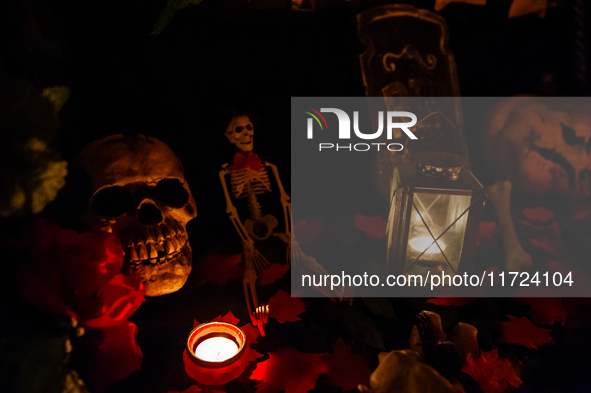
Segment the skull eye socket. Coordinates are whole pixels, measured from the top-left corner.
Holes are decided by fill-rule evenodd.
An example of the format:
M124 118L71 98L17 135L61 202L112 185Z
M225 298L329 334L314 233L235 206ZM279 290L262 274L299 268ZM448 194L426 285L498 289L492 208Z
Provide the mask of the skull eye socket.
M249 131L252 131L253 127L251 123L250 123L246 125L246 129Z
M132 200L131 195L126 188L119 186L115 186L111 187L105 188L93 195L91 205L92 210L99 215L105 217L117 217L128 211L132 205Z
M188 202L189 196L188 192L183 186L181 182L177 179L163 179L155 186L156 197L160 203L166 206L170 206L175 208L179 208L184 206Z
M238 126L235 128L235 132L237 133L241 133L243 131L243 127L242 126Z

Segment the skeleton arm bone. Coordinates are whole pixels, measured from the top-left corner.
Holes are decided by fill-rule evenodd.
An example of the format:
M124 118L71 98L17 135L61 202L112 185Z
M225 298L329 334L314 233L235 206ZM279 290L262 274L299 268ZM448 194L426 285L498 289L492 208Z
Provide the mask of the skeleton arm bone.
M280 192L280 199L283 209L284 216L285 222L285 233L278 236L287 244L286 257L289 264L291 264L291 243L294 237L292 228L291 204L289 195L285 191L279 176L277 168L275 165L265 161L264 165L271 167Z
M238 214L236 209L232 203L231 199L226 182L225 177L231 172L228 168L228 164L225 164L222 169L219 173L220 180L223 188L226 201L226 212L229 216L245 247L246 248L250 249L254 248L254 241L248 236L247 232L239 218Z
M272 170L279 189L280 195L280 199L283 209L285 220L286 234L288 234L288 239L291 232L291 208L290 197L285 191L282 185L278 172L277 168L275 165L265 161L263 165L271 167Z
M231 221L241 239L244 250L244 256L246 268L253 267L260 271L268 266L268 261L254 247L254 242L250 237L239 218L237 211L232 202L226 183L225 176L230 173L227 164L225 164L219 174L220 179L226 200L226 213L229 214Z

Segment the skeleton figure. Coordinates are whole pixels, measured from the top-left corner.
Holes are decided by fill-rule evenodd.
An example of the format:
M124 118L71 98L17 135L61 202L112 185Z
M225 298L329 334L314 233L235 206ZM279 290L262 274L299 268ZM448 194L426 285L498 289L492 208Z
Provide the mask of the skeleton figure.
M112 135L91 143L79 154L74 163L76 171L90 179L92 197L88 200L83 219L88 230L97 229L116 234L120 239L125 252L123 272L138 277L143 284L146 296L157 296L174 292L184 285L191 270L192 254L186 229L186 223L197 216L195 201L186 181L180 160L167 145L157 139L141 135L132 138L121 135Z
M276 166L259 158L253 151L253 141L254 131L253 124L247 116L234 116L225 132L226 138L240 150L235 156L233 162L224 164L219 174L224 191L227 206L226 211L240 237L242 243L245 266L243 285L249 313L253 317L253 310L258 308L256 289L257 272L263 270L269 264L265 257L255 248L255 241L265 240L272 236L277 237L287 244L287 261L290 262L291 224L291 210L290 199L282 185ZM280 196L280 200L283 210L285 226L282 231L277 228L279 224L274 216L268 214L262 215L258 196L272 191L270 176L274 177ZM245 199L248 207L249 218L242 222L233 201Z

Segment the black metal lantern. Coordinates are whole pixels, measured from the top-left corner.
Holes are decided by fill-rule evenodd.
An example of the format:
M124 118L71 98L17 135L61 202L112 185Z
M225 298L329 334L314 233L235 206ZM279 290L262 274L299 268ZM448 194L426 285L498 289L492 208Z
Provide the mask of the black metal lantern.
M402 164L395 168L392 182L391 203L388 224L388 270L390 274L420 275L425 279L429 275L445 273L452 276L472 270L472 262L485 195L485 190L468 168L448 166L426 165L424 161Z

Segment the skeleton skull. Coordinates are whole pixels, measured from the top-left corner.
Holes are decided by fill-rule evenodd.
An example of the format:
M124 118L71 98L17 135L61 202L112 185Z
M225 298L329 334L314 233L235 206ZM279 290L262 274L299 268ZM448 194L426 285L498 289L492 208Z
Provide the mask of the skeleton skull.
M74 164L91 178L92 195L84 215L85 224L88 229L99 229L116 234L120 239L125 252L123 272L137 277L144 284L146 296L157 296L174 292L184 285L191 270L192 255L185 224L197 215L196 204L186 181L180 160L167 145L157 139L140 135L136 137L125 137L121 135L114 135L92 142L80 153Z
M253 151L253 138L254 132L253 125L248 116L234 116L232 119L225 133L225 134L229 141L242 151Z

